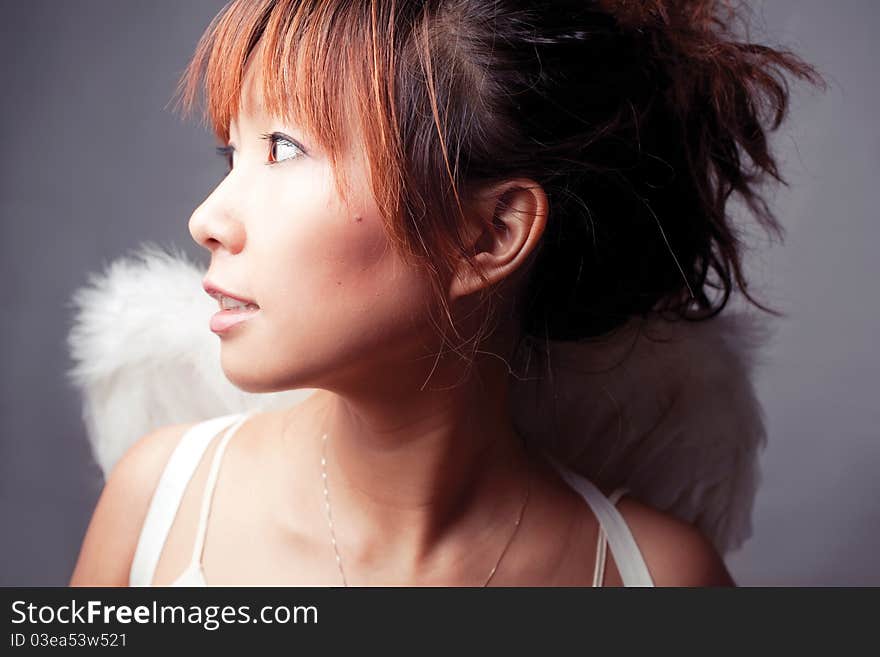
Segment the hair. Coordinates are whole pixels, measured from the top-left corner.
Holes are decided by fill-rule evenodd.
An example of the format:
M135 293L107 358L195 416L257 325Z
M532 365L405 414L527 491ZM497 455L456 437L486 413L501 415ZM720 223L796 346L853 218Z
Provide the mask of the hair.
M464 203L489 185L517 177L535 181L547 194L550 210L544 234L524 273L517 311L522 337L540 340L585 340L606 334L636 315L663 314L671 318L705 319L719 313L736 287L754 305L777 316L749 293L742 265L743 241L726 205L735 192L768 232L781 238L784 233L761 192L768 179L785 184L768 143L768 133L779 127L788 112L788 75L822 84L819 73L792 53L739 39L734 28L744 14L731 3L718 0L379 0L352 2L325 0L233 0L209 24L178 86L185 112L190 112L201 87L206 95L205 116L224 145L238 109L245 67L259 41L264 46L256 63L263 77L262 103L271 115L293 121L328 154L343 199L347 196L346 177L340 163L355 126L367 158L372 191L390 239L404 257L428 271L443 316L453 325L444 285L461 258L481 276L466 242ZM488 308L481 334L468 339L476 347L495 313L494 289L479 295Z

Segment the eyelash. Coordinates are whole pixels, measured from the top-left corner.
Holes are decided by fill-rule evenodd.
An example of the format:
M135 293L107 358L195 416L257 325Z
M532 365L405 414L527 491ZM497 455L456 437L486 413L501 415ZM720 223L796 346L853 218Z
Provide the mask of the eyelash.
M280 142L285 142L297 148L303 155L307 154L305 150L299 143L282 133L277 132L261 134L261 138L270 142L270 154L272 146ZM231 146L216 147L216 152L226 161L228 169L227 173L232 170L232 155L235 149ZM289 160L297 159L302 156L298 155L297 156L289 157L283 160L266 162L265 164L270 165L280 164Z

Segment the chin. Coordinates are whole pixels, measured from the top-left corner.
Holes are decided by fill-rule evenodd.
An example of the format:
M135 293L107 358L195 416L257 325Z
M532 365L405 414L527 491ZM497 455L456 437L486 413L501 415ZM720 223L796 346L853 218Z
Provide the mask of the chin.
M252 359L246 362L239 362L231 363L223 359L222 368L226 379L239 390L243 392L257 394L280 393L288 391L314 387L309 379L303 372L290 370L278 371L262 367Z
M227 374L227 379L237 388L243 392L257 394L262 394L279 391L280 389L271 385L264 381L250 377L238 377Z
M225 378L236 388L243 392L252 393L268 393L284 389L280 384L277 378L263 368L252 358L245 357L241 358L237 355L233 357L224 351L221 360L221 365Z

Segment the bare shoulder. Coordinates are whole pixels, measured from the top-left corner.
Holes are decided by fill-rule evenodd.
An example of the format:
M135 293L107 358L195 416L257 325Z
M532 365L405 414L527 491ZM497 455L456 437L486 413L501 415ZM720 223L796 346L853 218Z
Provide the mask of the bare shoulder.
M691 587L713 587L736 586L726 567L722 558L711 542L699 529L669 513L660 510L629 495L625 495L616 505L626 522L641 552L647 567L656 586Z
M143 523L153 494L166 464L185 431L192 427L192 422L161 427L141 437L125 453L110 472L89 523L71 579L70 586L127 586L130 567Z

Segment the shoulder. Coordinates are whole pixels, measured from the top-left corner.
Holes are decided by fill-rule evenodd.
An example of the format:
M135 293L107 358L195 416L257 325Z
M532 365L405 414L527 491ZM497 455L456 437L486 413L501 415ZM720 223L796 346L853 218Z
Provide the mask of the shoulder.
M71 586L127 586L131 562L152 497L163 471L173 451L186 431L196 423L165 425L141 437L123 455L109 474L90 521L70 583Z
M696 587L735 586L722 558L708 538L696 527L670 514L640 501L630 495L624 495L616 505L628 526L641 552L655 586Z
M133 443L113 469L107 479L105 488L115 492L128 493L140 502L148 502L171 455L186 431L197 423L185 423L164 426L149 432Z

